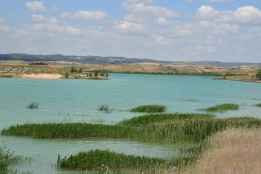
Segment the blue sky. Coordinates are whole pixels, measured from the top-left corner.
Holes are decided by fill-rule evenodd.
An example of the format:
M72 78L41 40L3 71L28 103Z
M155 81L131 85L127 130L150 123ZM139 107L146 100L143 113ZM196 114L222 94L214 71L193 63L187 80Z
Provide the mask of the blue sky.
M257 0L94 0L9 0L0 2L0 52L7 53L57 54L117 56L148 58L167 60L192 61L206 60L229 61L238 61L261 62L261 53L260 49L261 41L261 1Z

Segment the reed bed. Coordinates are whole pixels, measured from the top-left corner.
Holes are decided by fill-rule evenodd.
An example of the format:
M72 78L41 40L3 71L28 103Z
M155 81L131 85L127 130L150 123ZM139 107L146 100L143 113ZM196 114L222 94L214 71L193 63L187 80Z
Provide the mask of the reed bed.
M239 110L240 106L238 104L234 104L226 103L228 104L224 104L218 105L204 109L202 109L208 112L224 112L228 111Z
M7 129L2 130L2 135L25 136L35 138L45 139L62 138L72 139L79 138L131 138L137 134L137 130L133 128L114 125L93 124L81 123L48 123L44 124L26 124L22 125L12 126Z
M164 114L163 113L159 114L152 114L135 117L127 120L125 120L119 123L118 125L131 126L143 126L154 123L159 123L173 121L178 120L203 119L209 119L214 118L214 115L206 114L202 114L184 113L168 113Z
M94 150L95 151L83 152L79 153L75 155L72 155L68 157L64 157L61 161L57 161L61 169L78 170L86 171L84 170L93 171L118 171L126 169L131 170L129 169L147 170L145 169L159 168L160 166L167 165L167 161L161 159L155 158L141 157L137 156L127 155L119 153L115 153L110 151Z
M147 113L161 113L166 111L166 107L162 105L142 105L131 109L130 111L132 112Z
M229 128L235 128L242 127L244 128L261 127L261 120L253 118L237 118L223 119L211 118L211 116L205 115L193 115L180 114L179 116L175 117L165 115L156 117L154 121L152 116L145 116L140 118L140 125L136 121L124 122L120 123L117 125L110 125L94 124L80 123L34 124L28 124L12 126L2 131L2 135L27 136L34 138L47 138L51 139L56 138L65 138L69 139L78 138L117 138L135 140L145 142L162 143L166 143L170 144L175 143L197 143L202 141L214 133Z

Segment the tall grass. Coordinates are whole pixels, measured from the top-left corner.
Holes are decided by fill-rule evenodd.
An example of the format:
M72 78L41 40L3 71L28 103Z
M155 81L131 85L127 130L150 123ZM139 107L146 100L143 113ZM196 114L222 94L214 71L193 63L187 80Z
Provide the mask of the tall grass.
M12 126L7 129L2 130L2 135L29 136L27 137L38 138L46 139L49 138L49 139L56 138L66 138L70 139L77 138L90 138L94 137L99 138L127 138L135 136L137 134L137 130L133 128L114 125L93 124L81 123L48 123L44 124L26 124L22 125Z
M11 172L9 168L9 166L17 160L13 153L9 152L10 151L5 151L2 149L0 149L0 174L10 174Z
M161 113L166 111L166 107L162 105L142 105L131 109L130 111L133 112L148 113Z
M27 136L37 138L65 138L69 139L76 138L118 138L136 140L144 142L169 143L182 143L186 142L193 143L201 141L214 133L227 128L247 127L257 127L261 126L261 120L253 118L238 118L224 119L212 118L208 115L202 115L192 114L188 115L184 114L176 114L176 117L171 115L156 115L154 121L153 115L136 118L123 122L118 125L107 125L97 124L75 123L39 124L28 124L12 126L2 131L2 135ZM136 122L138 118L141 123Z
M238 104L232 104L226 103L228 104L224 104L218 105L204 109L202 109L208 112L224 112L228 111L239 110L239 108L240 108Z
M157 168L162 165L166 165L167 161L161 159L144 157L134 156L130 155L126 155L109 151L93 150L95 151L84 152L78 153L78 154L63 158L59 163L59 166L63 169L74 169L78 170L99 171L118 171L124 169L141 169Z

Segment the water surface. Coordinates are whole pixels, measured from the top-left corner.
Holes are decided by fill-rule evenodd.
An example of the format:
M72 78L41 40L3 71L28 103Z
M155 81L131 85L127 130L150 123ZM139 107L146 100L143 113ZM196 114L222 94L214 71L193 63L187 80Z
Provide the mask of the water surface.
M217 115L220 117L243 116L252 116L259 117L261 112L260 108L255 107L256 104L261 102L261 85L254 83L246 83L233 81L213 80L214 77L185 76L144 75L117 74L113 74L110 80L105 81L85 80L36 80L14 79L0 79L0 130L14 124L28 123L57 122L88 122L113 124L137 115L126 111L135 106L145 104L162 104L168 106L168 112L200 112L199 109L222 103L236 103L240 105L240 110ZM1 136L0 141L1 145L13 151L18 155L29 156L32 160L31 164L22 164L18 166L19 170L26 171L30 171L34 174L48 174L64 173L56 171L55 164L58 154L65 155L93 149L108 149L117 152L123 152L128 154L141 155L164 158L169 159L176 155L175 148L167 146L145 144L123 140L103 140L99 139L77 140L70 141L64 140L36 140L25 138L5 137ZM108 105L115 110L109 114L97 111L97 107L104 104ZM40 104L40 108L36 110L30 110L25 107L32 102L36 102Z

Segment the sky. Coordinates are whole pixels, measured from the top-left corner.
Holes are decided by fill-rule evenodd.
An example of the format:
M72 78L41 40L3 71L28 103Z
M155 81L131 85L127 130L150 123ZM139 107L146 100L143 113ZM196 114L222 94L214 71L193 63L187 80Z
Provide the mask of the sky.
M7 0L0 1L0 53L56 54L77 55L122 56L133 58L145 58L175 61L198 61L207 60L211 61L242 62L261 62L261 0Z

